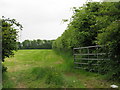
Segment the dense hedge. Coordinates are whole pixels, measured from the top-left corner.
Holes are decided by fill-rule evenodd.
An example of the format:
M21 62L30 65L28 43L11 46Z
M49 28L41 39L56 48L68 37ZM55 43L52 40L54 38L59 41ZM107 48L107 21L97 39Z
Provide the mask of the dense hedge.
M120 22L120 2L91 2L93 3L89 2L87 3L81 7L78 8L74 7L73 10L73 15L71 18L67 28L62 35L58 38L56 40L53 44L53 48L59 50L66 50L70 51L75 47L87 46L96 45L105 45L107 48L104 52L108 53L111 59L111 61L105 65L107 66L102 68L106 71L110 73L109 76L111 80L113 76L114 77L113 79L115 79L119 80L120 82L120 64L119 66L120 60ZM118 77L116 78L114 76Z

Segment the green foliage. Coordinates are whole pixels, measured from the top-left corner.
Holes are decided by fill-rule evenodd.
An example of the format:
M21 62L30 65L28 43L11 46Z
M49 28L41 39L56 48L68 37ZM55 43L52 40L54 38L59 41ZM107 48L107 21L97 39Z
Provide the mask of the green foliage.
M73 51L71 50L75 47L87 46L98 45L103 45L107 48L106 49L104 48L103 52L107 53L111 60L108 62L102 62L101 65L103 67L95 67L95 68L100 70L102 74L106 74L106 72L112 72L111 76L110 77L114 79L116 78L114 77L116 74L117 78L115 79L120 80L120 73L120 65L119 67L120 59L120 27L119 23L120 19L120 2L89 2L87 3L81 7L78 8L74 7L73 10L73 15L70 20L72 21L69 23L67 28L62 35L58 38L57 38L53 44L53 48L62 51L60 50L67 51ZM94 69L90 66L91 67L86 67L87 70L91 70ZM87 62L90 63L95 63L95 61L91 62ZM95 50L91 51L94 52L94 51Z
M2 29L1 27L2 31L1 33L0 31L0 35L2 35L2 41L0 37L0 43L2 43L2 61L4 62L5 57L6 58L14 55L14 50L15 50L19 49L17 47L18 31L21 30L22 30L22 25L14 19L11 19L2 17L2 19L0 19L0 22L2 22ZM2 67L2 72L6 71L7 69L7 67L3 66Z
M111 61L108 63L107 64L107 69L109 66L109 72L112 72L109 77L111 76L112 78L116 80L116 79L120 81L120 72L119 68L120 70L120 64L119 66L120 60L120 21L118 20L113 22L106 28L102 29L102 33L99 33L97 39L98 39L98 43L101 44L103 44L107 46L107 54L108 52L110 59L111 57ZM115 78L116 77L118 78Z
M120 17L119 16L118 14L120 13L119 8L119 1L118 3L102 2L104 3L95 2L91 3L89 2L82 7L76 8L74 7L73 9L74 13L72 17L71 16L71 21L68 25L67 29L65 31L62 35L62 36L57 39L53 44L53 48L61 49L65 50L67 49L69 50L75 47L88 46L92 45L96 45L96 38L103 28L106 28L109 24L110 26L111 22L116 20Z
M19 49L51 49L52 47L52 42L55 40L42 40L39 39L35 40L26 40L21 43L19 41L18 44Z
M7 70L7 66L6 68L3 64L2 67L2 73L6 72Z
M22 30L22 25L21 25L14 19L8 19L10 18L7 19L3 17L1 20L0 18L0 20L2 23L2 60L3 62L5 58L8 57L15 55L14 54L14 50L17 50L17 46L18 32L21 28Z

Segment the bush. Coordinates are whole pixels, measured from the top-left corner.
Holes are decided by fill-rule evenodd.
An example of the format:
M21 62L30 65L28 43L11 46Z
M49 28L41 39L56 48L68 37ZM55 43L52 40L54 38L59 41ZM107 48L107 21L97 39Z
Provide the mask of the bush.
M2 73L7 71L7 66L6 68L3 64L2 66Z
M111 60L106 64L107 67L103 69L107 69L108 70L110 74L109 73L109 77L112 77L109 79L115 80L115 79L120 81L120 64L119 66L120 60L120 41L119 43L120 39L120 21L116 20L118 21L111 22L113 23L111 24L106 28L105 28L102 30L103 32L99 34L98 35L98 42L99 44L103 44L107 46L107 50L104 52L108 53L109 56Z

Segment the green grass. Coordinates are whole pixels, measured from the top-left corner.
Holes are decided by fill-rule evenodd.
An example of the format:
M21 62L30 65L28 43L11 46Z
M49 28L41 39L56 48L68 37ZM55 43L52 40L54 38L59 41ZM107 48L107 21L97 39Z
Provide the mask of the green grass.
M7 72L3 74L3 87L6 88L109 88L111 84L115 84L112 82L108 82L102 78L104 77L98 74L84 71L85 70L75 69L73 67L73 59L71 55L67 53L62 53L51 50L41 49L43 50L20 50L17 52L15 52L15 56L10 58L6 58L6 60L4 63L4 65L8 67L8 71Z

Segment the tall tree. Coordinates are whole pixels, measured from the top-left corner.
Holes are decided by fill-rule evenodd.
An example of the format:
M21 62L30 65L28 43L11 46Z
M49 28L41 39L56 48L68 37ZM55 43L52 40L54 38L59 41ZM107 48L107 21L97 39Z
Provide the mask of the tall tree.
M17 50L17 44L18 34L19 30L23 30L21 29L23 28L21 24L14 19L10 19L8 18L2 17L2 19L0 19L0 20L2 23L2 32L1 31L0 33L2 33L2 61L5 61L3 60L7 57L13 56L14 54L14 50Z
M18 49L17 45L18 33L19 30L23 30L21 29L23 28L21 24L19 24L19 21L18 23L15 19L11 19L3 17L0 19L1 26L0 29L1 29L0 34L0 50L1 48L0 54L3 54L0 56L0 60L3 62L5 61L3 60L7 57L13 56L14 54L14 50L17 50ZM6 71L7 68L4 66L2 66L2 72Z

